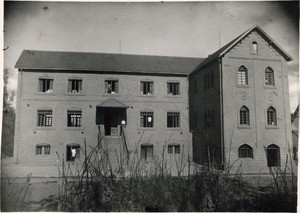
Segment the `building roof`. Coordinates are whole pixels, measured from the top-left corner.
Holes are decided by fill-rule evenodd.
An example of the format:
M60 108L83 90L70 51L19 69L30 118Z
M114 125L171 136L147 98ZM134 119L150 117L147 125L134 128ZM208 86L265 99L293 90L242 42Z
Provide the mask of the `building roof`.
M91 71L131 73L160 74L182 74L186 75L193 71L204 59L200 58L177 57L159 56L134 55L124 54L95 53L79 52L67 52L47 51L25 50L24 49L14 68L36 70L43 71L41 70L64 71Z
M257 25L253 27L252 27L240 35L224 46L205 59L195 70L196 71L200 68L222 57L229 51L238 43L252 32L255 31L266 40L269 44L271 46L280 54L286 59L284 60L291 61L292 59L292 57L281 48L272 38Z

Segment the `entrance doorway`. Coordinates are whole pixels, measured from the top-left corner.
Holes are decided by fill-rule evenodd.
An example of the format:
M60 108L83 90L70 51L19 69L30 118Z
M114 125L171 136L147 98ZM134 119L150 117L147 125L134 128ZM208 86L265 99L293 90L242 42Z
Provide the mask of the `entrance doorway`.
M121 121L119 123L119 118L118 111L114 110L112 110L106 109L104 113L104 119L105 135L117 135L118 133L118 125L120 125Z

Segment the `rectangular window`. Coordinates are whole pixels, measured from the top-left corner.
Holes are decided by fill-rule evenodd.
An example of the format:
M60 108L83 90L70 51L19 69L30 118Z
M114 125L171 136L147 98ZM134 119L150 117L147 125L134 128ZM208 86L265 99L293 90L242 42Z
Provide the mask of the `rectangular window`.
M36 155L44 155L42 154L46 155L50 155L50 145L37 145L36 148Z
M69 161L73 162L77 159L80 160L80 145L67 145L66 150L67 152L66 157L67 161Z
M118 80L105 80L105 93L114 94L114 93L118 93L119 89L119 84Z
M79 110L68 110L67 114L68 120L68 127L80 127L81 125L82 112Z
M39 79L39 92L49 93L53 92L53 79Z
M141 94L150 95L150 94L154 94L154 83L152 82L146 81L142 81L140 85L141 85L140 91L141 89Z
M177 154L180 154L180 145L168 145L168 153L171 154L175 154L173 153Z
M68 79L68 92L71 93L80 93L82 90L82 80L74 80L70 79L69 81Z
M52 126L52 110L38 110L38 126L42 126L47 127Z
M149 144L150 145L141 145L141 159L147 161L149 161L153 159L153 145Z
M153 112L141 112L140 115L140 127L153 127Z
M40 146L36 146L36 155L42 155L42 148L44 147Z
M179 86L181 85L178 83L167 83L167 94L170 95L179 95L180 93Z
M180 127L180 113L178 112L167 112L167 127L170 128L176 128Z

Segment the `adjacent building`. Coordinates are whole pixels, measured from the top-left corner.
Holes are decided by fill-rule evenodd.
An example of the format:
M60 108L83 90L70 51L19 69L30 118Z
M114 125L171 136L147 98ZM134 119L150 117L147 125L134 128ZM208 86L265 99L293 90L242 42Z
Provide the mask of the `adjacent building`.
M56 164L59 157L68 162L81 164L85 157L84 152L95 147L100 147L108 152L108 160L113 168L118 167L121 158L128 162L137 161L145 165L151 165L161 161L168 162L169 167L178 172L190 158L197 164L214 166L222 169L232 167L234 172L238 170L247 173L257 173L267 171L268 166L283 166L291 146L291 134L289 105L287 67L286 62L291 60L290 56L281 48L259 27L255 26L244 33L206 59L178 57L91 53L24 50L16 64L18 70L18 85L14 153L18 163L43 165Z

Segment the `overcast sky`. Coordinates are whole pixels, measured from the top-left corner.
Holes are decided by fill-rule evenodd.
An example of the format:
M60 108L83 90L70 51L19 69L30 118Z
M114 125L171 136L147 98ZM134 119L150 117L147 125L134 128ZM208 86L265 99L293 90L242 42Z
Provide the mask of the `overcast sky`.
M229 42L254 25L258 25L266 32L287 52L295 59L288 63L291 104L291 112L295 109L298 103L299 55L299 6L297 1L294 2L207 2L185 3L79 3L35 2L4 2L4 45L9 47L4 53L4 68L8 68L10 72L10 78L8 87L9 91L15 91L17 83L17 71L13 68L23 49L44 50L114 53L156 55L194 57L207 57L219 48L219 31L222 46Z

